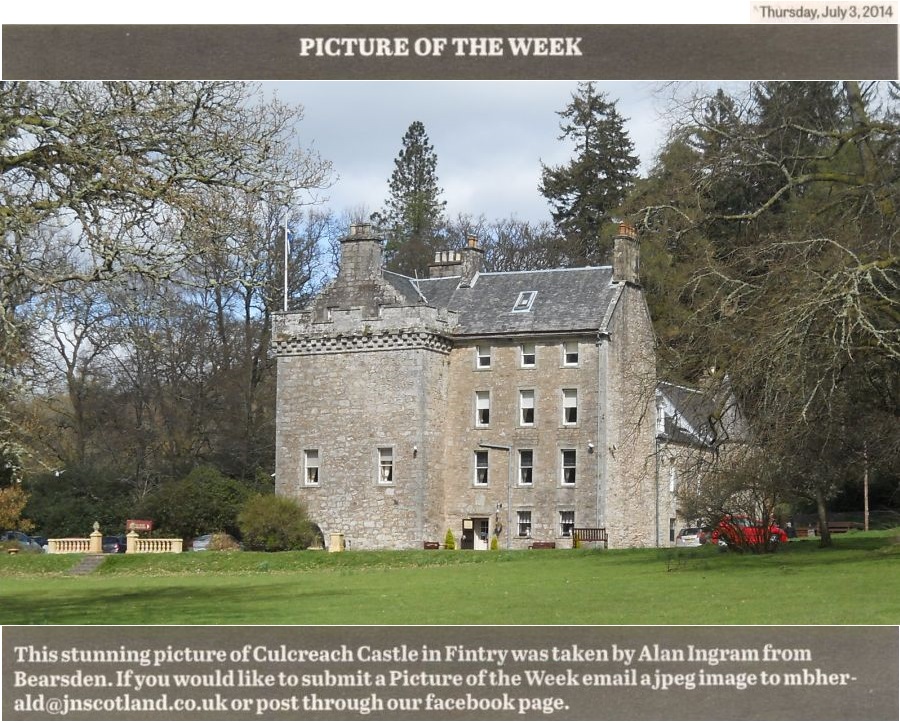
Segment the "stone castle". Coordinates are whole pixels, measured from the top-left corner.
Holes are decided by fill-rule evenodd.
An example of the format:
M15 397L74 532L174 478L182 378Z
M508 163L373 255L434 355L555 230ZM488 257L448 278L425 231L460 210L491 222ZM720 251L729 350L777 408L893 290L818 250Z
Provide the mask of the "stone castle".
M340 270L335 280L304 309L277 317L273 344L277 359L276 492L299 499L327 538L340 532L352 548L419 548L430 541L443 541L449 529L463 548L487 549L494 536L501 548L525 548L537 543L571 544L574 528L605 529L610 547L668 545L676 513L674 491L656 465L657 395L654 336L639 279L639 246L634 228L620 224L611 266L516 272L483 273L482 253L473 237L462 250L438 253L426 279L409 278L382 269L383 244L368 225L359 224L342 241Z

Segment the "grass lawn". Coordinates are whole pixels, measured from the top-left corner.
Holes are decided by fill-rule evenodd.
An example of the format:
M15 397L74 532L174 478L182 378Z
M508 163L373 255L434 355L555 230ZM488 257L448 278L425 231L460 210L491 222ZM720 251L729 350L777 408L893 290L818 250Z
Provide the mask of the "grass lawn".
M205 553L173 555L110 555L94 573L77 577L68 574L79 556L23 555L0 557L0 624L887 624L900 625L900 529L836 536L834 549L820 550L814 541L793 541L774 555L721 554L714 547L691 550L545 550L506 552L430 551L380 552Z

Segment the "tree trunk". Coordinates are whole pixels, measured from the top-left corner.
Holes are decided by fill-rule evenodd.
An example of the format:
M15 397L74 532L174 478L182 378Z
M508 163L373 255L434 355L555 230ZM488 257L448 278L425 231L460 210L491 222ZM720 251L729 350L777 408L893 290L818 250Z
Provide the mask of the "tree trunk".
M818 527L820 539L819 546L823 548L832 546L831 536L828 529L827 511L824 493L821 489L816 489L816 499L818 523Z

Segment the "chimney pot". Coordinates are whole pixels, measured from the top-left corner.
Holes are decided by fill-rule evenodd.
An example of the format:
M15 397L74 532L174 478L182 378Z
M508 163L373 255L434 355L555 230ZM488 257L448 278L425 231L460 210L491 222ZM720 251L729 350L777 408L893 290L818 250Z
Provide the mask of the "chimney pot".
M620 222L618 228L618 235L624 237L634 239L637 237L637 233L635 227L631 225L626 222Z

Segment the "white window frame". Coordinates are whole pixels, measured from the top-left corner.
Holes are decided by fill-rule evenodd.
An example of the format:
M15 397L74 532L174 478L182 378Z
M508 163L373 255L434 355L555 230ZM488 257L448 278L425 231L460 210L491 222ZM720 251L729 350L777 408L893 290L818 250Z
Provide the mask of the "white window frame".
M532 510L517 510L517 535L521 538L532 538L533 525Z
M520 367L527 369L536 367L536 344L532 343L523 343L520 348ZM526 357L530 356L532 361L526 361Z
M562 389L562 425L565 426L573 427L578 425L578 390L573 388ZM569 420L568 409L574 410L574 420Z
M574 487L577 482L577 450L573 448L560 449L560 485L566 487ZM567 454L571 454L572 463L568 465L566 460ZM571 482L567 477L566 471L571 470Z
M536 402L534 389L523 389L519 391L519 426L524 427L533 427L536 423ZM526 421L526 409L531 409L531 421Z
M321 468L319 450L318 448L309 448L304 450L304 473L303 478L305 487L316 487L320 485L320 480ZM314 475L310 474L314 469ZM314 461L314 465L310 463Z
M378 467L377 468L377 481L379 485L389 486L394 484L395 473L394 448L391 446L381 446L377 448Z
M578 340L574 341L567 341L563 343L562 352L562 358L563 366L568 367L575 367L579 366L580 352ZM570 356L575 358L570 360Z
M475 364L477 369L490 369L492 361L492 347L489 345L476 345L475 350Z
M559 537L570 538L574 535L575 523L575 509L558 510L559 532Z
M523 487L532 487L534 478L534 449L520 449L518 452L518 486ZM525 460L526 455L531 457L526 465ZM528 482L525 480L527 475Z
M522 313L529 312L536 297L538 291L522 291L518 296L512 310L513 313Z
M474 466L473 485L476 487L485 487L489 486L489 470L490 458L487 450L476 450L474 454Z
M490 409L491 405L490 392L482 390L475 393L475 427L480 428L486 428L490 426ZM485 412L486 419L482 420L482 412Z

